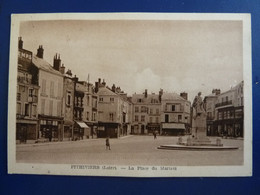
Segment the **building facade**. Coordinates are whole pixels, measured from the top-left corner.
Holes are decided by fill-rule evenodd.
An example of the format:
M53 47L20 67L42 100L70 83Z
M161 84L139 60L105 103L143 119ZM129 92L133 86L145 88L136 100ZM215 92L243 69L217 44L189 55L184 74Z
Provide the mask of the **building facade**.
M216 116L216 110L215 106L218 98L217 98L221 91L219 90L221 89L213 89L212 92L212 94L205 96L204 100L205 104L205 109L207 116L206 122L207 124L207 135L210 136L218 136L218 131L214 126L214 124Z
M68 70L65 74L65 68L66 67L62 66L60 72L62 73L64 77L63 96L63 101L62 116L64 117L63 130L63 140L72 140L73 138L74 120L73 116L74 106L74 102L73 104L74 99L75 83L73 79L72 78L72 74L70 70Z
M239 83L239 84L227 91L218 95L216 105L215 104L216 112L215 125L215 129L218 133L219 136L242 137L244 136L243 119L244 121L244 108L243 89L243 85L244 85L243 81Z
M100 78L96 84L95 92L97 90L98 100L98 126L97 137L106 137L108 136L113 138L117 138L121 136L125 135L129 133L131 128L129 119L130 119L131 108L131 104L125 96L122 90L113 86L111 90L108 86L107 88L105 81L101 82Z
M18 143L35 143L37 139L38 123L38 114L37 110L38 104L38 93L39 87L37 82L32 79L31 69L32 65L32 58L33 54L30 51L23 49L23 42L21 37L19 37L18 52L18 58L17 81L17 93L16 116L16 139Z
M161 99L161 112L162 134L165 135L183 135L187 133L190 133L191 125L191 105L190 101L187 100L187 93L181 93L181 95L179 95L175 93L163 93Z
M33 75L38 81L40 88L38 92L39 101L38 108L38 117L39 121L38 126L39 127L38 140L39 142L44 141L61 141L63 136L63 122L62 111L63 89L63 76L56 68L54 62L54 66L51 65L43 59L43 48L41 45L37 51L37 55L34 55L32 59L33 65ZM60 59L58 58L58 62L60 63Z
M133 111L132 118L132 134L147 134L155 132L155 131L159 133L161 132L161 127L160 122L161 122L160 118L161 112L161 106L160 95L154 94L155 93L149 94L148 94L147 90L142 94L133 94L132 99L133 106L132 113Z

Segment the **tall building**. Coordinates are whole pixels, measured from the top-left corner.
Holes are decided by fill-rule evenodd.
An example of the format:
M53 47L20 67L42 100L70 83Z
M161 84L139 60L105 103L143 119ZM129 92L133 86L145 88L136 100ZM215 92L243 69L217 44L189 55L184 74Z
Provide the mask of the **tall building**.
M73 137L74 135L73 139L75 140L89 138L90 134L90 129L88 125L83 121L86 120L86 116L84 114L84 109L86 105L84 105L85 98L86 98L85 94L87 90L87 84L88 83L79 81L78 76L77 78L75 74L75 77L73 77L74 82L75 82L74 101L74 122Z
M37 139L38 121L38 114L37 110L38 102L38 92L39 88L37 80L33 80L31 72L32 62L32 56L33 56L32 52L27 50L23 49L23 42L21 37L19 37L18 48L18 61L17 84L17 89L16 120L16 138L17 142L22 143L35 143Z
M63 90L63 98L62 115L64 118L63 136L63 140L72 140L73 138L74 118L73 119L74 103L73 104L74 100L75 82L72 78L72 74L71 70L66 71L66 74L65 72L65 68L63 64L60 70L64 77L63 85L64 83Z
M244 133L243 123L244 115L244 107L243 90L244 82L242 81L237 85L229 90L218 95L216 105L215 104L216 111L215 124L214 122L215 129L218 133L218 135L230 136L235 137L243 137Z
M190 123L191 119L190 120L191 114L191 105L190 101L187 100L187 93L181 93L181 95L179 95L175 93L163 93L161 99L161 118L162 130L162 134L171 135L183 135L186 133L190 133L191 125Z
M129 107L130 102L128 102L127 98L124 98L121 89L119 92L119 88L117 88L117 92L115 87L110 88L106 87L106 84L104 80L101 84L101 80L100 78L98 82L96 82L96 86L95 91L97 92L98 98L98 137L107 137L105 136L114 137L118 137L122 136L126 134L130 131L129 116L131 107Z
M39 132L38 137L39 141L57 141L62 140L63 134L63 123L62 110L63 88L63 75L59 71L61 61L59 56L54 57L54 62L53 66L43 59L43 47L40 45L37 51L37 55L33 55L32 60L33 65L32 72L32 79L38 81L40 88L38 92L39 102L38 106Z
M152 133L156 130L159 134L161 129L160 124L161 120L160 118L161 110L161 106L160 95L154 94L155 93L150 94L149 95L147 90L142 94L133 94L132 99L133 106L132 123L132 134L145 134Z
M205 109L207 116L206 122L207 124L207 135L210 136L217 136L218 134L218 132L216 128L214 128L214 122L216 117L216 113L215 110L216 110L215 106L218 98L217 98L221 91L219 90L221 89L213 89L212 92L212 94L205 96L204 100L205 104Z

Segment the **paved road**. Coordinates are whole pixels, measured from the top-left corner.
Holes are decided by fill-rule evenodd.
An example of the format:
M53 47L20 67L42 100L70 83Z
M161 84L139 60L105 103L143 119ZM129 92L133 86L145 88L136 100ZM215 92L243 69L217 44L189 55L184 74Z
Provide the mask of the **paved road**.
M105 139L99 139L70 142L65 142L35 145L17 145L17 151L16 158L18 163L39 163L62 164L96 164L119 165L153 165L176 166L186 166L193 165L191 166L204 165L243 165L243 140L222 139L224 145L238 146L239 150L221 151L188 151L166 150L158 150L157 147L164 144L176 144L178 137L169 137L159 136L154 140L152 136L129 136L121 139L110 139L111 146L111 150L106 150L105 145ZM210 138L213 140L216 138Z

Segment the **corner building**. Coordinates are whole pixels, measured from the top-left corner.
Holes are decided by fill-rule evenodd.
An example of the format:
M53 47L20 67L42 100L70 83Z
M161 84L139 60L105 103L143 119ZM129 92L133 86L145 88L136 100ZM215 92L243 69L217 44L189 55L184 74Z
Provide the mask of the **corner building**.
M161 114L162 134L165 135L183 135L191 132L191 105L190 101L187 100L187 93L181 93L181 95L179 95L175 93L164 93L162 94L161 107Z
M17 87L16 120L16 143L35 143L37 139L38 123L38 114L37 110L38 104L38 89L39 91L38 81L34 79L31 73L32 63L32 56L33 56L32 52L27 50L23 49L23 42L21 37L19 37L18 52L17 83Z

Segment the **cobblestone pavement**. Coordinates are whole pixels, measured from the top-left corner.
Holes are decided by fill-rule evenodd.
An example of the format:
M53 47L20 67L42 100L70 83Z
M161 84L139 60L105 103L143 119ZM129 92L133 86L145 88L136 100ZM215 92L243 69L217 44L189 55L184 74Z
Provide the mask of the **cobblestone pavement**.
M39 163L62 164L96 164L119 165L145 165L182 166L217 165L243 165L243 140L229 139L222 139L223 145L238 146L239 150L219 151L197 151L159 150L157 147L164 144L176 144L179 137L158 136L156 140L151 136L126 136L128 137L117 139L110 139L111 146L111 150L106 150L105 143L105 139L91 139L79 141L69 142L50 143L35 145L17 145L16 150L17 150L16 157L18 163ZM216 138L210 138L214 143Z

